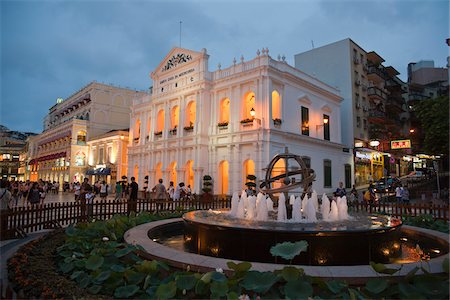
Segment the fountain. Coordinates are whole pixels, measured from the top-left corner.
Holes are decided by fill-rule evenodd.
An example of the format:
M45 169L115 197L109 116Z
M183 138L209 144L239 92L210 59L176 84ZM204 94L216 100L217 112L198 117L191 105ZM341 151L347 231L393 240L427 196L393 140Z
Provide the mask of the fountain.
M371 261L387 263L394 256L399 255L399 233L402 221L388 216L372 216L365 214L349 216L346 196L331 200L324 194L320 206L317 193L311 188L315 177L313 170L307 168L300 156L288 153L287 148L285 153L275 156L269 164L265 179L261 185L261 192L256 196L247 196L243 190L240 200L237 193L233 194L231 211L194 211L183 215L184 225L185 247L191 252L211 256L253 261L285 263L282 259L273 257L270 253L270 248L276 244L287 241L293 242L303 240L308 241L308 251L295 258L292 263L314 265L348 265L367 264ZM273 168L279 159L283 159L287 172L271 178ZM274 194L278 194L277 209L273 213L269 208L273 207ZM293 171L289 169L290 159L298 163L298 168ZM302 195L296 196L288 192L303 188ZM281 186L273 187L274 182L281 182ZM299 174L300 180L293 178Z
M150 247L144 242L140 244L150 252L155 251L161 254L152 254L152 257L159 257L165 253L168 260L177 265L170 256L174 254L183 265L191 264L195 261L203 261L203 268L215 263L226 269L223 260L211 261L218 258L265 263L284 264L288 263L313 266L333 266L368 265L371 260L380 263L392 263L400 254L405 241L426 241L426 246L441 250L440 255L448 252L448 239L430 238L425 234L412 230L407 225L404 230L399 219L385 215L374 215L365 213L349 214L346 197L330 200L326 194L321 195L321 201L311 186L315 176L313 170L307 168L299 156L286 152L277 156L270 162L265 178L260 187L262 192L255 196L249 196L243 191L240 196L236 191L232 197L230 210L214 211L194 211L184 214L182 220L165 220L159 225L144 225L148 233L147 240L154 245ZM288 241L294 242L304 240L308 242L308 249L289 262L270 254L270 248L276 244ZM279 159L285 159L286 173L271 178L273 167ZM165 245L176 243L179 250L189 256L182 259L183 255L170 252L175 249L160 249L152 240ZM289 159L294 159L300 167L293 171L289 169ZM296 196L288 193L300 189L301 193ZM281 181L281 186L273 187L273 183ZM300 180L294 177L300 175Z

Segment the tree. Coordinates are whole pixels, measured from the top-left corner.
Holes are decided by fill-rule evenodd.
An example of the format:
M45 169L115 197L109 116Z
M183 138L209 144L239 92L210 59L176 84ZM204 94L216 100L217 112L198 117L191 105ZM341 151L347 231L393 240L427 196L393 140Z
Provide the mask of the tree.
M414 106L414 111L420 122L424 137L423 145L424 149L423 150L429 154L433 154L438 155L443 154L448 155L449 147L449 96L442 96L432 99L422 100Z

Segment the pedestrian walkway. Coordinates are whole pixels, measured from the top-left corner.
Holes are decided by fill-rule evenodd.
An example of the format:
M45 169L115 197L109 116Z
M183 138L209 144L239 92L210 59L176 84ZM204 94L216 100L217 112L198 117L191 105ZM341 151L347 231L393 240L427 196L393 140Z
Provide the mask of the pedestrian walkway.
M58 203L73 202L75 201L74 194L71 192L60 192L56 194L48 193L44 201L45 204L50 203ZM26 200L22 199L20 199L17 206L20 207L27 206L27 204ZM114 194L111 194L107 196L107 200L113 200L115 196ZM97 194L96 199L96 200L100 200L100 196L98 195Z

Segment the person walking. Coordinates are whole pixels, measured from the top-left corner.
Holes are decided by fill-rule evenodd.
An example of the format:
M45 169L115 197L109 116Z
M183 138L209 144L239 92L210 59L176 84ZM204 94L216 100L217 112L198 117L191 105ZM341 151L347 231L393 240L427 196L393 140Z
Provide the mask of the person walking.
M130 190L130 196L128 206L128 213L129 215L132 211L136 212L137 206L138 189L138 185L135 181L135 177L131 177Z
M404 186L401 193L401 197L403 204L409 205L410 201L410 198L409 191L406 185L405 184L405 188Z
M28 195L27 199L29 203L31 206L38 205L40 202L40 191L39 186L37 182L34 182L28 193Z
M152 188L152 191L155 192L155 198L158 204L157 209L158 210L162 210L163 207L163 203L161 203L167 199L166 189L164 185L163 184L163 179L159 179L157 184Z
M100 194L101 200L106 200L108 194L107 191L109 186L107 185L105 181L102 181L101 185L100 183Z
M115 197L114 201L120 201L122 196L122 186L120 182L118 182L120 181L116 182L115 189Z
M81 200L80 199L80 195L81 187L79 182L77 182L73 185L74 197L75 201Z

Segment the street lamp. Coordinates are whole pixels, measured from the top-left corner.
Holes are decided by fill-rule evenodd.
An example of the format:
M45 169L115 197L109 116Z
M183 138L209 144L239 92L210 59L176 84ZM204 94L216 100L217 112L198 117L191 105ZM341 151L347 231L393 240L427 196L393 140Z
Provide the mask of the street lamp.
M252 107L250 111L250 115L254 118L256 114L256 112L254 108Z

